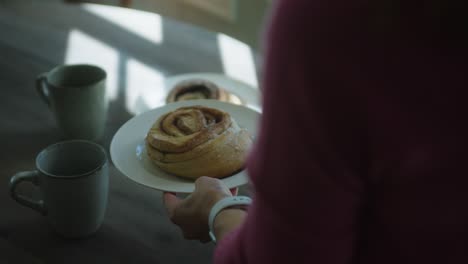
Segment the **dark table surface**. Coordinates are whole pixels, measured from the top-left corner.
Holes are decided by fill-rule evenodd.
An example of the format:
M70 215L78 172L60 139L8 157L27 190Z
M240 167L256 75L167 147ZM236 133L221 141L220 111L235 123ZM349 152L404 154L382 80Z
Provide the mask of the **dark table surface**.
M223 73L223 64L218 45L217 34L166 18L161 18L159 31L161 39L149 38L126 27L126 19L122 19L122 9L114 7L98 8L94 10L78 5L69 6L57 3L45 4L41 1L2 1L0 5L0 143L2 149L0 153L0 263L210 263L214 245L184 240L177 227L171 224L161 203L161 192L138 185L121 174L114 166L110 165L110 190L108 206L104 223L98 232L90 238L79 240L65 240L54 234L48 226L46 219L34 211L18 204L10 198L8 190L9 179L15 172L33 169L35 157L40 150L53 143L61 140L60 133L48 108L39 98L34 87L34 80L37 75L59 64L79 62L103 63L113 79L109 85L112 92L105 136L100 142L107 150L114 134L134 113L129 102L132 96L128 89L130 82L128 64L137 65L137 70L154 78L165 78L173 75L191 72L206 72ZM142 16L151 19L151 14L138 11L125 10L124 18ZM37 190L27 184L23 184L20 189L22 193L37 196ZM137 75L136 79L147 83L151 79ZM82 42L73 44L77 39L81 38Z

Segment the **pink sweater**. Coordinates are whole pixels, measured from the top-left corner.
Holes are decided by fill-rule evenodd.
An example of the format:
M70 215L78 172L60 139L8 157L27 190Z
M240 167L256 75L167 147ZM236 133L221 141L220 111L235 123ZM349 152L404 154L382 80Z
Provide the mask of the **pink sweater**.
M263 81L264 95L263 112L258 139L248 162L248 170L255 193L254 202L243 225L218 243L214 258L216 264L326 263L331 264L358 263L380 264L421 263L468 263L468 128L467 65L466 42L462 45L451 35L428 30L427 18L414 3L423 1L401 1L401 28L388 27L392 10L379 9L375 1L285 0L277 3L266 39L266 68Z

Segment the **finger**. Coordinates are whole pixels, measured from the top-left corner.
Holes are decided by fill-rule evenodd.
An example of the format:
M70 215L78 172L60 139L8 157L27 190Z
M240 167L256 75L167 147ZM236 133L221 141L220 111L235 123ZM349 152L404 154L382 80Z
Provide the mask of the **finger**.
M206 177L208 176L202 176L195 181L195 192L210 189L214 189L222 191L228 193L228 189L224 183L220 180L216 178Z
M214 189L218 188L213 186L216 186L217 186L217 182L215 181L218 179L211 178L206 176L202 176L195 181L195 188L194 193L205 193L206 190L213 189L213 187L216 188Z
M205 186L210 185L214 179L206 176L203 176L199 178L195 181L195 192L198 191L202 190Z
M182 201L181 199L177 197L174 193L170 193L166 192L163 195L163 203L167 211L169 216L172 218L174 214L175 209L179 206Z
M238 194L239 188L235 187L237 188L231 188L230 191L233 196L237 196Z

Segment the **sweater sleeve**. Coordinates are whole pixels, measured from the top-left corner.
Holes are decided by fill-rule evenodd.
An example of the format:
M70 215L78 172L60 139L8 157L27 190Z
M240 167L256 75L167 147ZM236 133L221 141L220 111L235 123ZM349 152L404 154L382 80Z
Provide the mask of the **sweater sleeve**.
M320 5L320 1L288 1L279 1L273 14L266 40L266 57L263 84L263 111L259 135L248 161L248 171L254 191L254 201L243 224L218 243L214 258L216 264L265 263L350 263L355 251L353 247L358 238L360 211L362 207L363 186L362 173L365 141L362 136L363 129L357 104L358 98L351 87L342 85L345 77L335 78L335 76L348 76L345 66L335 67L336 55L333 49L339 44L333 24L327 24L329 31L321 29L330 18L319 11L329 8ZM335 12L333 20L346 24L346 17Z

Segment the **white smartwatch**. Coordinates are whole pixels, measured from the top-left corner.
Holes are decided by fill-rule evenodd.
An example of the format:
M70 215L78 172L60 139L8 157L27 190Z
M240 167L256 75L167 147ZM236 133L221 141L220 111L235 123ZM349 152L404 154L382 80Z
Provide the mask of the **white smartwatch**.
M213 228L215 218L221 211L222 210L228 207L230 207L238 205L247 205L251 204L252 200L248 197L244 196L229 196L231 197L226 197L218 201L212 208L210 212L208 221L209 229L209 234L213 242L216 242L216 238L214 234L214 226Z

